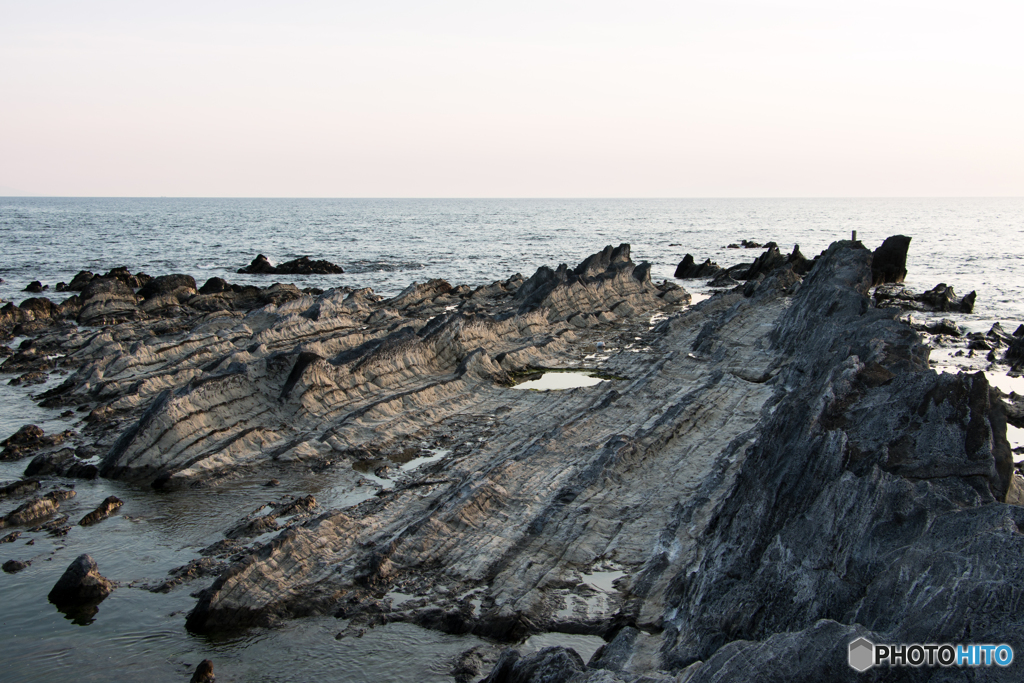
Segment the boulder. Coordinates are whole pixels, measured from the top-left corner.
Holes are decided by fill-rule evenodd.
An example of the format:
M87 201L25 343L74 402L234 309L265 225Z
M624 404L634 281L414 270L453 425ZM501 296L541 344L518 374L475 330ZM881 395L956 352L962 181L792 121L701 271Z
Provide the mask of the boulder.
M0 499L19 496L32 492L39 489L40 485L39 481L34 479L25 479L2 485L0 485Z
M277 272L276 269L263 254L258 254L247 267L240 268L237 272L241 274L273 274Z
M73 561L48 594L49 601L58 606L69 606L93 604L103 600L111 593L114 587L111 581L100 575L96 562L87 554L83 554Z
M907 275L906 260L911 238L903 235L894 235L885 239L882 244L873 252L871 264L872 278L872 286L889 283L902 283Z
M52 516L59 508L61 502L75 496L75 490L56 490L26 502L0 519L0 528L25 525Z
M95 479L98 475L98 469L96 465L84 462L77 457L72 449L66 448L56 452L36 455L25 469L24 475L28 477L43 476L62 476L86 479Z
M23 291L34 293L39 293L47 289L49 289L48 285L44 285L39 281L32 281Z
M218 277L211 277L206 282L199 290L199 294L206 295L224 293L233 291L231 285L223 279Z

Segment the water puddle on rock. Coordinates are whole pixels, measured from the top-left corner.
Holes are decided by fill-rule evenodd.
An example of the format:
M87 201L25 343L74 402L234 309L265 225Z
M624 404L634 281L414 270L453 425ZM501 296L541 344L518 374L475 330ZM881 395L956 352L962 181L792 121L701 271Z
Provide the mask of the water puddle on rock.
M598 385L607 379L596 376L596 370L561 370L557 371L543 371L539 378L528 380L514 386L514 389L542 391L561 390Z

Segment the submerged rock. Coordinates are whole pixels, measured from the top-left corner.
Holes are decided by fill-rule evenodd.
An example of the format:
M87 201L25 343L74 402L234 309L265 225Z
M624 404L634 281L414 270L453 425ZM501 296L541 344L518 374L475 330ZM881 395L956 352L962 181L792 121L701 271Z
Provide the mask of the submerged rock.
M31 560L25 561L11 559L3 563L2 570L6 573L10 574L18 572L26 568L32 564Z
M118 509L123 506L124 502L115 496L109 496L94 510L82 518L79 522L79 526L89 526L97 523L105 519Z

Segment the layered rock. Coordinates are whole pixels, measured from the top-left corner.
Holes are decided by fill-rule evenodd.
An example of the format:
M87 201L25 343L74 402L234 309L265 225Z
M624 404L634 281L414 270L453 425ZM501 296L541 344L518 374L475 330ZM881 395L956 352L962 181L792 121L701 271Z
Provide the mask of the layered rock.
M697 265L694 258L691 254L686 254L683 259L678 265L674 273L674 278L685 279L690 279L708 277L715 277L725 270L709 259L704 260L703 264Z

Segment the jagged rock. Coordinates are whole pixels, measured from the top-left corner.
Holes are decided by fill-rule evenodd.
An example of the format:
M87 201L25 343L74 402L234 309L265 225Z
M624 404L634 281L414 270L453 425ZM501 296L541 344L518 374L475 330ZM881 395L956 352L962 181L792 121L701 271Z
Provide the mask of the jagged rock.
M35 479L25 479L2 485L0 485L0 499L19 496L32 492L40 488L40 482Z
M3 562L2 569L5 573L12 574L22 570L26 568L32 564L31 560L27 561L13 560L14 559Z
M324 260L311 260L307 255L281 264L277 267L273 266L265 256L260 254L247 267L241 268L237 272L244 274L340 274L345 272L340 266Z
M83 517L79 522L79 526L89 526L97 523L107 518L115 511L123 506L123 501L115 496L109 496L94 510Z
M216 679L213 670L213 665L212 660L204 659L198 665L189 683L215 683Z
M72 449L63 449L54 453L46 453L35 456L26 468L24 475L28 477L45 476L62 476L85 479L95 479L98 475L98 467L93 464L84 462L77 457Z
M61 502L75 496L75 490L56 490L31 500L21 505L0 519L0 528L25 525L30 523L54 515L59 508Z
M0 460L14 460L23 458L42 448L50 447L61 443L71 436L71 432L67 431L57 434L45 435L42 429L35 425L24 425L14 434L0 442L0 446L4 449L0 454Z
M882 244L873 252L871 265L872 275L872 286L890 283L902 283L907 275L906 260L911 238L903 235L894 235L885 239Z
M898 307L905 310L915 310L935 312L954 312L972 313L977 293L973 291L961 298L957 297L953 287L940 283L934 288L923 293L919 294L899 284L887 285L880 285L875 289L874 296L876 305L882 307Z
M22 536L22 531L13 531L8 534L2 538L0 538L0 544L10 543L15 541Z
M808 259L800 252L799 245L794 245L793 251L787 259L787 262L792 266L795 273L801 276L806 275L813 267L817 259Z
M681 279L687 279L707 277L715 277L725 270L709 259L705 260L702 264L696 266L694 258L691 254L686 254L675 270L674 277Z
M48 594L48 600L59 607L95 604L106 598L114 588L113 584L99 573L96 562L87 554L83 554L73 561Z
M586 667L578 653L571 648L557 647L549 647L524 657L516 649L503 652L494 668L481 683L567 683L574 676L584 671Z
M745 272L740 279L749 280L755 279L759 276L768 274L787 263L787 258L781 254L778 247L774 242L770 242L769 244L765 245L766 251L754 261L754 262Z
M954 320L944 318L936 322L932 322L923 326L923 330L931 334L938 334L961 337L964 332Z

